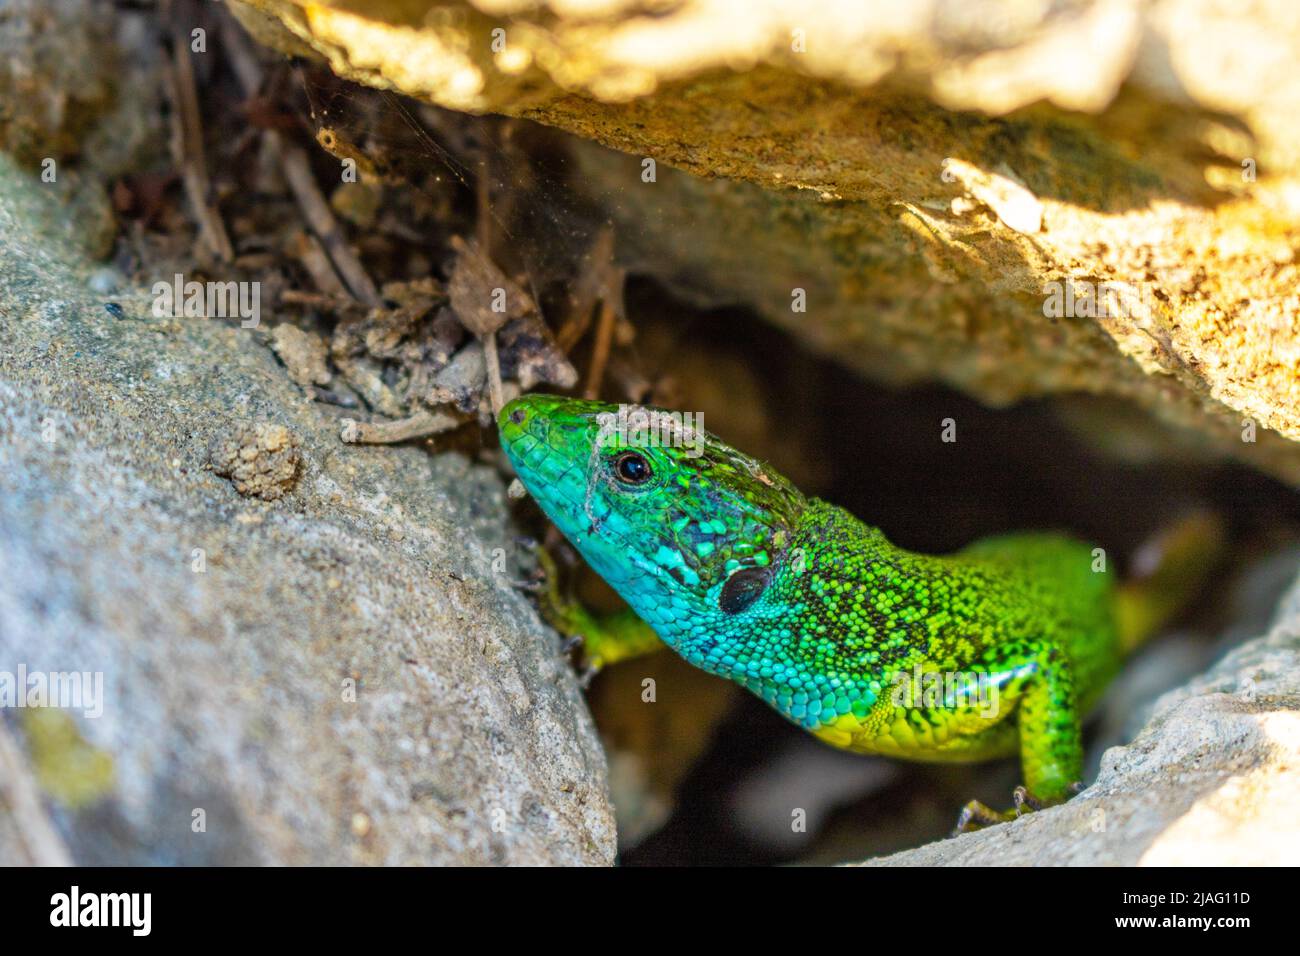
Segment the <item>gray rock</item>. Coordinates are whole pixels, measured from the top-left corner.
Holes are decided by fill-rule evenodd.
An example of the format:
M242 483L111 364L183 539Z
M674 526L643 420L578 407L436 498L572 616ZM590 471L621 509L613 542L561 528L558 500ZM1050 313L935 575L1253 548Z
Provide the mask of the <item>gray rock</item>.
M1030 814L1014 822L874 860L865 865L1292 865L1300 860L1300 699L1300 585L1297 581L1282 600L1268 632L1230 652L1208 670L1156 700L1150 720L1130 744L1107 749L1095 784L1065 805Z
M78 863L471 864L609 864L615 844L604 757L572 674L557 652L557 640L512 586L516 556L499 475L453 454L341 445L337 410L307 400L257 334L218 320L154 318L146 292L126 289L118 297L131 322L115 321L87 286L94 268L57 226L60 210L41 185L0 156L0 569L0 671L103 673L102 710L0 709L0 859L4 863L69 856ZM296 479L275 502L249 498L207 468L208 448L244 421L280 423L298 441Z
M209 449L209 464L215 473L229 479L240 494L269 501L277 500L293 488L299 473L301 459L296 436L282 425L240 422L216 438Z

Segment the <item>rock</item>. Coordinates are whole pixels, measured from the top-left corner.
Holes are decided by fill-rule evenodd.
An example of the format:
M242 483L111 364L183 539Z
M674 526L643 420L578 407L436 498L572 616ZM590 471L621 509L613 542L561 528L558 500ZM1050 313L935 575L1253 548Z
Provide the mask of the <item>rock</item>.
M481 401L486 372L484 353L481 344L474 340L462 348L447 365L435 375L426 399L432 405L453 404L465 413L476 409Z
M20 164L41 175L42 185L66 205L59 230L96 260L109 254L118 227L104 184L128 170L141 168L156 158L160 138L159 79L153 64L159 50L155 24L139 11L114 11L109 16L91 0L10 0L0 16L0 146Z
M1080 392L1113 397L1144 410L1196 451L1235 456L1300 485L1300 135L1292 118L1300 111L1300 24L1282 4L1255 4L1227 15L1197 0L1147 4L1100 0L1064 5L955 0L815 6L788 0L757 0L741 9L723 0L698 0L646 15L632 0L577 6L462 0L415 26L401 4L336 5L244 0L231 6L262 40L292 53L309 46L343 76L449 107L526 117L579 135L569 184L617 224L619 260L708 306L742 302L810 345L883 382L941 380L989 403ZM791 308L798 289L807 307ZM650 159L658 175L642 179Z
M1300 798L1300 582L1295 583L1279 606L1269 633L1234 649L1208 671L1159 698L1151 718L1132 743L1107 749L1096 781L1068 804L1029 814L1012 823L869 861L867 865L1147 865L1248 866L1293 865L1300 856L1300 826L1294 810Z
M123 285L123 278L117 270L108 267L104 267L95 270L88 279L87 285L93 292L103 295L110 295Z
M216 474L229 478L240 494L268 501L276 500L292 489L297 478L301 459L297 439L285 426L265 423L236 423L231 428L215 437L209 449L209 462Z
M60 203L35 180L0 158L0 470L0 672L102 674L101 708L0 710L0 855L6 861L71 859L81 864L609 864L616 844L603 753L558 640L511 584L521 575L499 475L456 454L340 445L337 408L307 401L257 334L220 320L153 318L147 285L117 292L130 321L114 320L86 284L94 269L62 230ZM204 465L214 444L237 472L252 451L249 490L274 489L280 496L245 497ZM297 482L283 481L295 446Z
M7 109L0 113L0 147L30 167L80 152L90 126L114 97L114 58L102 56L102 51L115 49L105 20L91 14L91 0L16 0L6 5L4 26L0 29L0 100L10 104L23 103L24 109Z
M297 384L304 386L329 384L332 376L328 366L328 349L320 337L289 323L279 323L272 331L271 345L285 366L290 378Z

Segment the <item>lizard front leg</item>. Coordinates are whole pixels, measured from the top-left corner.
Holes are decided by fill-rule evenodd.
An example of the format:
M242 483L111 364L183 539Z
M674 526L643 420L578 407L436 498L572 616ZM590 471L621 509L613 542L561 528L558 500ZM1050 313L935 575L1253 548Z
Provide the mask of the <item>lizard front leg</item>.
M602 615L594 614L577 599L562 593L554 560L544 547L537 550L537 560L545 576L539 597L539 608L544 619L565 637L581 643L584 675L587 679L605 666L662 649L664 645L655 632L629 608Z
M987 662L1004 707L1015 707L1020 759L1026 785L1016 789L1013 810L1001 812L992 810L978 801L972 801L963 808L958 820L957 833L1016 818L1023 812L1062 802L1075 793L1082 775L1083 761L1081 722L1070 663L1056 645L1026 642L999 647L995 660Z

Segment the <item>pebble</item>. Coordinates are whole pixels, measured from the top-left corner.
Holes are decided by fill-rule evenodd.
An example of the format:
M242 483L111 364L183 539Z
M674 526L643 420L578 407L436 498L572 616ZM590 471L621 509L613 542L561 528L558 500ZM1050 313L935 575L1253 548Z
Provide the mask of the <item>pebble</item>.
M116 269L109 267L103 267L93 271L88 280L88 287L97 294L111 294L122 287L122 276Z

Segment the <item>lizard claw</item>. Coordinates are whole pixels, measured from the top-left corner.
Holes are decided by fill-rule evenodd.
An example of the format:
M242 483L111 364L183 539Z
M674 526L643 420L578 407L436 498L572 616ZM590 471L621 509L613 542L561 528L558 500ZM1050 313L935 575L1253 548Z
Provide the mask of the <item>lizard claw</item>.
M1016 787L1013 792L1013 801L1014 813L1018 817L1026 813L1041 810L1045 804L1031 796L1026 787L1022 785Z
M973 832L996 824L1010 821L1018 816L1018 811L995 811L980 801L971 799L961 810L951 836L956 836L964 833Z
M971 800L962 809L951 835L956 836L962 833L971 832L1001 823L1010 822L1024 815L1042 810L1051 803L1035 798L1024 785L1016 787L1013 792L1013 808L1006 811L996 811L977 800ZM1071 795L1076 794L1084 788L1080 781L1070 786Z

